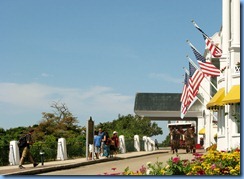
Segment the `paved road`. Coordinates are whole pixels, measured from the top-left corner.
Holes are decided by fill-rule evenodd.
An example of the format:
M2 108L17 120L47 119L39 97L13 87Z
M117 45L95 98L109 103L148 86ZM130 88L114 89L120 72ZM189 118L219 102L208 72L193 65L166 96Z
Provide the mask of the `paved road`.
M91 165L83 166L75 168L64 170L55 171L46 173L42 173L41 175L93 175L98 175L115 174L122 173L126 167L129 167L134 172L138 170L142 167L143 164L145 167L148 162L154 163L157 161L163 162L164 166L166 163L171 157L176 157L176 155L171 153L156 153L156 154L135 158L131 158L120 160L115 160L107 162L101 163L96 163ZM184 150L180 150L179 153L179 157L182 159L190 159L194 158L194 155L190 154L186 154Z

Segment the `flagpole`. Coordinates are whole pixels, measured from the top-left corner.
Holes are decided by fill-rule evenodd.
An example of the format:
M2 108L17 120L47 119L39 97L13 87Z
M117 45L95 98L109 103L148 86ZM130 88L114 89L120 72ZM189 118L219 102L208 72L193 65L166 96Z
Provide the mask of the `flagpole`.
M188 40L185 41L191 46L200 54L201 54L193 44Z
M197 69L199 69L202 73L202 70L192 61L188 55L185 57L187 57L189 62ZM205 76L203 77L208 80L208 81L212 86L212 88L213 86L215 90L218 91L217 89L211 81Z
M204 103L199 99L200 98L196 96L196 97L201 104L205 107ZM210 112L211 115L217 120L218 120L216 116L215 116ZM198 95L203 96L201 94ZM194 100L194 102L195 102L195 101ZM189 109L190 109L190 108L189 107Z
M196 23L194 20L191 21L195 27L199 30L200 30L200 31L205 37L209 38L207 34L201 30L201 29Z

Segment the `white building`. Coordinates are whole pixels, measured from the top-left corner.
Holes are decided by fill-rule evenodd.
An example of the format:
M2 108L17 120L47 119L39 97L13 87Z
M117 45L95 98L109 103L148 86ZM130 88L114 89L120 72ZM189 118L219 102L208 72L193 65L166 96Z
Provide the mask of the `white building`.
M222 50L222 57L219 59L212 59L210 53L206 51L205 55L207 59L211 60L213 63L217 60L219 63L220 68L222 72L221 76L218 77L216 82L217 90L216 94L213 96L207 104L207 108L209 111L205 114L211 114L208 116L210 120L206 120L205 125L206 143L210 144L213 137L212 121L214 121L213 113L217 113L217 150L230 150L237 147L240 147L240 0L223 0L222 3L223 4L222 11L222 28L219 33L215 34L212 38L214 42L219 44L219 45ZM213 91L209 85L210 95Z
M215 33L211 38L222 50L222 58L213 58L209 51L205 49L204 57L209 60L218 68L222 70L222 74L218 77L206 78L202 81L198 95L199 100L197 100L187 112L182 122L192 122L196 125L197 139L198 144L202 136L204 139L204 147L205 149L211 146L212 144L217 143L217 150L223 150L227 151L235 148L240 147L240 0L222 0L222 27L220 28L220 32ZM164 93L160 94L152 93L139 93L136 95L134 111L137 115L143 117L147 117L152 120L180 121L180 94L168 94Z

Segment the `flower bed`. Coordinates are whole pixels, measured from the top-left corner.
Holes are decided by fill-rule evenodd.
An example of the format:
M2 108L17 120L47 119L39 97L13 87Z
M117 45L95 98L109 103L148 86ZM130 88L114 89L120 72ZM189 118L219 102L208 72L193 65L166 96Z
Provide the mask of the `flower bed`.
M240 149L236 149L228 152L224 151L210 150L205 154L193 154L195 155L194 159L190 160L182 160L178 157L173 157L168 161L166 166L163 165L163 163L158 161L153 164L149 162L146 167L142 166L138 171L134 172L129 170L129 167L126 168L122 174L123 175L240 175Z

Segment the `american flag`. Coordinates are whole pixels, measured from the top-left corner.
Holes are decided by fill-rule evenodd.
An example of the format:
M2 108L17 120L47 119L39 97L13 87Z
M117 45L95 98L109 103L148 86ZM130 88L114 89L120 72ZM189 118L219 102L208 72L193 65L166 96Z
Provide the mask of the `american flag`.
M204 75L209 76L220 76L220 72L221 73L219 69L214 66L211 62L207 62L205 58L194 48L192 44L189 43L197 60L201 69L204 74Z
M189 61L189 69L190 75L189 73L190 79L189 77L188 93L188 104L189 106L197 94L199 90L199 87L201 83L204 78L204 75L200 69L196 69Z
M207 47L211 53L213 57L218 58L222 56L222 50L212 42L211 38L209 38L209 36L205 33L203 31L197 24L193 21L194 26L201 32L205 41Z
M183 89L180 101L181 101L183 105L186 105L187 101L188 91L188 82L189 78L186 72L185 75L185 76Z
M183 119L187 111L188 107L182 104L181 107L181 119Z
M188 83L189 77L187 73L185 71L185 76L183 89L180 101L181 101L181 118L183 119L187 111L187 106L188 98L187 100L188 94Z

